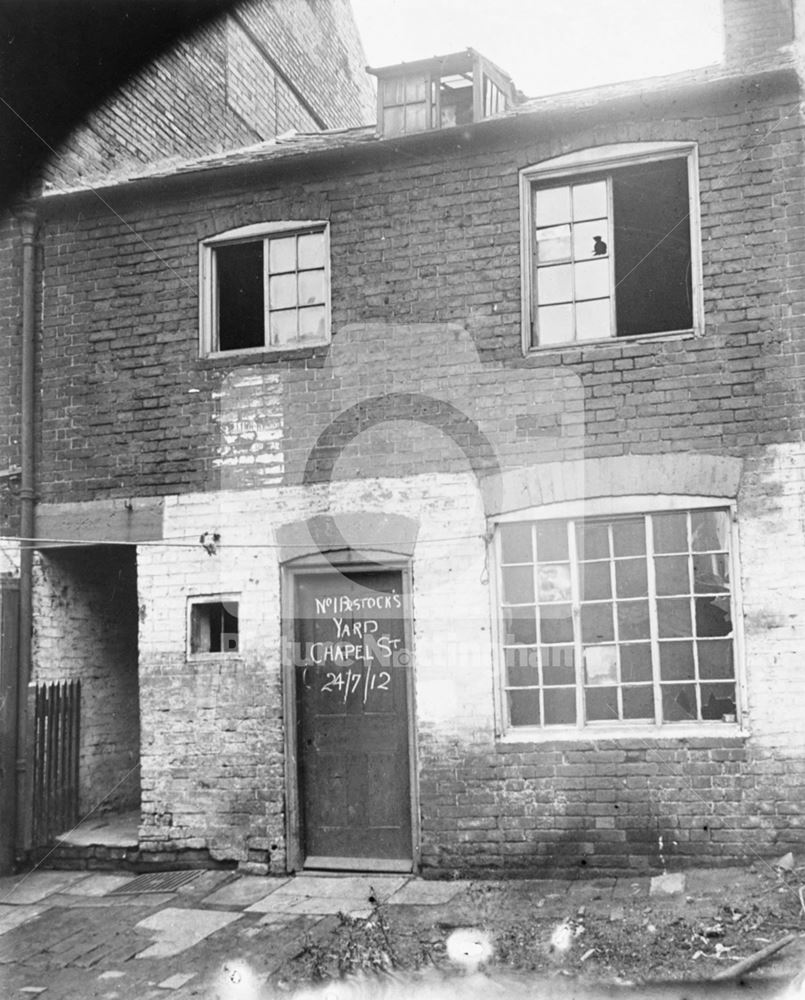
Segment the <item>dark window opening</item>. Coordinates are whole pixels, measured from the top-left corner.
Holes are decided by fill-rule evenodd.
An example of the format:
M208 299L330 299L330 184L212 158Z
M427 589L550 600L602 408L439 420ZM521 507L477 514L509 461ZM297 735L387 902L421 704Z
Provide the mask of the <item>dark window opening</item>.
M191 607L190 652L194 654L228 652L237 652L239 647L239 633L238 602L233 601L195 603Z
M612 174L612 181L616 322L617 337L689 329L693 326L691 275L691 252L687 160L674 159L620 169Z
M216 270L218 350L223 351L237 350L264 346L264 311L263 241L219 246L215 251Z

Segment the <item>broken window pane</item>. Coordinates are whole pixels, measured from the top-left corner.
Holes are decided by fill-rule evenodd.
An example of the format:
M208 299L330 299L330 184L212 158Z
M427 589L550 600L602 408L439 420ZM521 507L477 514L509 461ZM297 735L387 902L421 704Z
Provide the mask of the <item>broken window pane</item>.
M695 685L662 685L662 706L663 720L669 722L695 721L697 717L696 694Z
M701 692L702 718L730 722L736 722L736 706L734 684L702 684Z
M695 601L696 611L696 634L701 637L729 635L732 629L730 601L728 595L713 597L697 597Z
M715 553L706 555L693 555L694 593L717 593L726 591L729 586L729 561L726 553Z

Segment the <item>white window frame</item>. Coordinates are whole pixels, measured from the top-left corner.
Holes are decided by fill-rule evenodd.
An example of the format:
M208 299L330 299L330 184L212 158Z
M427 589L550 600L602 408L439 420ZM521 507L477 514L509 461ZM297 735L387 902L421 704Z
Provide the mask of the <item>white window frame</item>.
M491 583L495 705L497 737L501 742L517 743L584 742L603 740L663 740L747 736L747 699L742 622L742 598L735 499L698 496L656 494L568 501L515 511L497 516L490 521L494 566ZM527 726L511 726L507 723L506 694L506 674L501 627L502 587L502 555L499 525L527 521L614 517L620 515L640 515L703 509L727 509L730 521L730 591L733 628L736 711L736 723L703 720L692 723L651 724L642 721L633 723L625 720L612 724L597 722L585 725L581 713L577 712L575 725Z
M191 594L187 597L186 612L186 657L188 661L219 659L236 659L242 657L241 641L243 632L240 627L242 602L240 593ZM193 621L193 608L200 605L223 604L228 602L238 604L238 650L207 651L193 652L192 647Z
M701 246L701 226L698 175L698 150L695 142L653 142L610 145L592 148L557 157L523 168L520 173L522 349L525 355L540 351L580 348L603 343L608 344L702 335L704 327ZM665 331L619 337L615 333L604 338L541 345L532 342L536 296L534 273L534 226L533 193L535 186L553 180L571 183L587 175L614 172L617 168L672 159L687 160L691 261L692 327L684 330ZM614 294L611 302L614 311Z
M328 344L331 338L331 301L330 230L327 220L291 220L279 222L258 223L232 229L199 241L199 346L200 356L221 358L258 355L309 349ZM269 343L253 347L228 350L221 350L218 345L215 252L219 247L240 243L265 241L272 237L300 234L307 232L322 232L324 237L324 263L325 329L321 340L299 344L273 345ZM265 297L264 338L267 334L269 301L267 291Z

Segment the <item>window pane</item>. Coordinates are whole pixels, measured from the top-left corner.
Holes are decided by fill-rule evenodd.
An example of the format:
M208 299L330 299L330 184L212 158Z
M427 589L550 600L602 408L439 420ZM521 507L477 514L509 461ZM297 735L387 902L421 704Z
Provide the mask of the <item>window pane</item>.
M695 689L694 685L662 685L662 706L663 720L668 722L685 721L696 721L697 715Z
M298 276L298 302L303 305L316 304L324 303L324 273L322 270L302 271Z
M568 343L573 340L573 308L571 304L541 307L537 309L538 342L542 347L554 344Z
M654 719L654 702L653 691L650 686L623 687L623 718L628 719Z
M608 252L608 225L606 219L600 219L590 222L579 223L573 226L573 255L575 260L583 260L606 256Z
M396 107L387 107L384 108L384 132L388 135L397 135L402 134L404 121L404 109L402 106Z
M727 595L715 597L701 597L695 599L696 613L696 634L701 637L714 636L721 636L730 634L732 628L730 602Z
M688 637L692 635L692 629L689 600L685 598L657 599L658 632L660 637Z
M424 130L428 127L427 114L427 105L424 103L418 104L406 105L404 114L405 132L407 133Z
M529 562L533 560L532 545L532 524L518 523L514 524L501 525L500 529L502 552L503 563L516 563Z
M292 271L296 269L296 236L277 238L269 240L269 272L273 274Z
M588 721L605 721L618 720L617 687L603 687L585 690L585 699L586 717Z
M504 643L513 644L534 645L536 641L536 620L534 608L522 607L518 608L504 608L502 612L502 630Z
M213 346L222 351L264 346L265 334L263 271L263 245L261 241L217 247L214 252L216 270L218 314L217 319L218 343Z
M609 298L600 300L582 301L576 304L576 336L579 341L597 340L611 336L611 311Z
M571 265L556 265L548 267L542 267L537 270L538 300L541 305L559 302L568 302L572 300Z
M424 77L414 77L410 76L405 78L405 98L406 102L421 102L425 100L426 80Z
M540 650L542 659L543 679L545 685L566 685L575 683L574 647L570 646L542 646Z
M571 255L571 233L569 225L562 225L540 228L536 229L536 261L541 264L554 261L569 260Z
M646 561L643 557L633 559L619 560L615 563L617 596L620 598L639 597L647 595L647 584Z
M697 649L700 677L705 679L716 678L732 678L734 674L732 642L716 639L707 641L701 641L697 643Z
M718 593L727 591L729 587L729 560L726 553L713 553L713 554L693 556L694 592L699 593Z
M573 217L575 221L607 217L607 185L605 179L589 183L573 185Z
M325 263L324 255L325 241L323 232L316 232L303 234L298 237L298 268L302 270L323 268Z
M592 686L618 684L618 664L617 647L613 645L601 645L584 647L585 683Z
M575 300L595 299L607 297L610 291L609 270L609 262L604 258L582 262L575 265Z
M295 343L298 335L297 320L297 314L295 308L286 311L272 312L269 321L270 325L271 343L277 345L283 345Z
M691 513L692 548L695 552L724 550L728 548L729 528L729 517L726 511L700 511Z
M701 691L702 718L707 719L728 721L732 722L736 721L736 705L734 684L702 684ZM732 718L724 719L724 715Z
M604 604L589 604L581 606L581 629L582 641L586 643L597 643L609 641L614 639L614 629L611 603Z
M695 675L693 648L693 642L660 642L660 676L663 681L674 680L684 680L693 679Z
M400 104L404 103L404 87L405 81L401 78L385 78L382 83L383 100L385 106Z
M688 577L688 556L671 556L669 557L659 557L655 560L656 586L658 595L686 594L690 592L690 585Z
M539 608L541 642L545 644L573 642L573 623L570 605L554 605Z
M507 691L509 705L510 725L515 726L539 725L540 719L539 691L533 690Z
M576 530L578 555L580 559L590 560L609 557L609 537L607 524L602 522L577 522Z
M582 563L580 569L580 581L582 596L582 600L587 601L611 598L610 562L599 562L597 563Z
M568 560L568 535L566 522L558 520L538 522L537 531L537 539L538 559L543 562Z
M539 686L538 657L536 647L527 648L507 649L505 655L507 670L507 682L509 686Z
M570 189L567 185L559 187L538 189L536 193L536 220L538 226L550 226L562 223L568 223L571 219Z
M649 606L648 601L628 601L618 603L617 608L619 636L620 641L650 639L650 629Z
M299 309L299 339L303 342L322 342L325 337L325 310L323 306L316 306Z
M553 688L544 691L545 719L545 725L575 724L576 719L576 698L574 689Z
M546 604L558 602L565 602L571 600L571 583L569 566L565 564L539 565L537 572L538 599L541 604Z
M650 681L652 677L652 662L651 647L649 643L637 643L622 646L620 650L621 676L623 682L635 681Z
M503 587L503 598L505 602L512 604L525 604L534 602L534 591L533 570L532 565L526 566L504 566L502 571Z
M635 556L645 554L645 523L643 517L636 519L620 519L614 522L612 526L614 553L616 557Z
M654 547L655 552L684 552L688 551L687 536L687 515L683 513L668 513L670 514L653 515Z
M286 274L269 278L269 304L271 309L282 309L293 307L297 304L297 280L295 274Z

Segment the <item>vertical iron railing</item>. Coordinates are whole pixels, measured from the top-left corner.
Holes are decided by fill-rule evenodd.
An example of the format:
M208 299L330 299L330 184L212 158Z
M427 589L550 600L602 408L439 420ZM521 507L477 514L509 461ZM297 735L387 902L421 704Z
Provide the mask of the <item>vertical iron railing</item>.
M73 827L78 819L78 781L80 726L80 680L38 685L35 696L33 780L33 825L34 847L47 846L57 836Z

